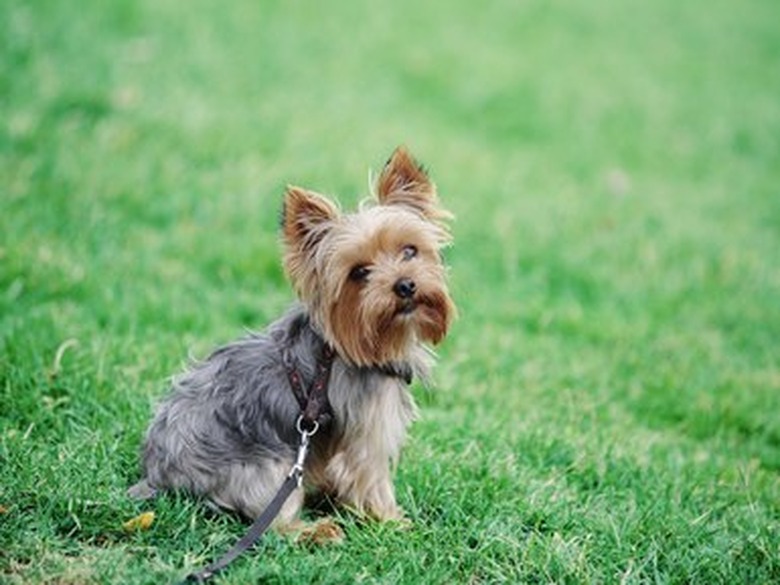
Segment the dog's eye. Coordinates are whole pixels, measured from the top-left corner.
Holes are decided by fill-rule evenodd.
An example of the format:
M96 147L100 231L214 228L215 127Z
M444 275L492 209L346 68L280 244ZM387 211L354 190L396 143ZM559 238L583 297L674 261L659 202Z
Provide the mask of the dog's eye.
M404 260L410 260L418 255L418 250L416 246L412 245L407 245L402 248L402 256Z
M370 273L370 269L364 265L357 265L351 269L349 275L349 279L354 282L361 282L365 281Z

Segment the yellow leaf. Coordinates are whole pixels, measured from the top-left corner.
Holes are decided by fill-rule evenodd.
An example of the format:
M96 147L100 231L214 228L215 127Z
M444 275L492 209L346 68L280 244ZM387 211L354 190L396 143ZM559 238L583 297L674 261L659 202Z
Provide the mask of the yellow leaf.
M145 512L123 523L123 528L128 532L140 530L146 530L150 528L155 518L155 513L151 511Z

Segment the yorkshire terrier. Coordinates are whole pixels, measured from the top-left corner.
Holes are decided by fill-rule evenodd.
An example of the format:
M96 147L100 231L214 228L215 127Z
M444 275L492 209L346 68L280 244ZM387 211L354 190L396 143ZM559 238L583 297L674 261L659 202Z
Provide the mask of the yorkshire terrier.
M304 466L304 485L363 515L382 521L404 519L395 497L392 476L409 425L418 411L408 387L413 377L425 380L433 361L430 345L438 344L446 335L456 311L448 291L441 251L451 240L446 222L452 216L439 205L435 185L406 149L399 147L387 162L374 187L374 197L353 213L345 213L322 195L297 187L287 187L281 221L284 269L301 301L264 331L226 345L172 380L171 396L160 405L147 433L142 454L144 478L128 491L135 498L151 497L159 490L184 490L206 498L215 504L254 520L266 507L294 464L299 436L295 426L301 409L291 386L289 365L292 361L303 388L308 388L315 377L319 357L326 348L334 355L328 384L329 422L312 438L311 449ZM302 528L299 518L305 489L297 489L284 505L273 526L280 531Z

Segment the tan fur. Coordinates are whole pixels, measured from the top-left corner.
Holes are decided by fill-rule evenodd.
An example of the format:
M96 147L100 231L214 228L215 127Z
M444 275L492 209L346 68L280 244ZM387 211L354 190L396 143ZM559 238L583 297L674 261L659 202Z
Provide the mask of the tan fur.
M380 520L401 519L402 513L396 504L392 482L392 472L398 460L408 425L417 417L417 409L412 398L404 384L396 379L384 378L380 383L381 387L372 388L369 395L364 397L356 408L354 397L339 394L339 373L335 371L332 386L336 391L330 399L337 418L348 412L360 411L361 416L351 421L344 433L319 446L312 454L306 469L307 481L324 492L332 495L341 502L360 514L364 514Z
M328 341L340 355L358 366L369 366L402 360L411 347L422 342L439 343L446 334L456 311L446 288L445 270L440 260L440 250L450 242L450 234L442 220L450 215L440 207L434 185L405 149L399 148L391 158L377 181L377 199L374 204L353 215L344 215L321 195L296 187L289 187L285 201L283 227L286 271L301 299L310 307L313 317ZM392 293L392 286L401 278L411 279L417 287L413 311L405 312L402 300ZM365 282L354 282L349 279L350 271L362 265L371 271ZM405 259L403 250L412 245L417 251L415 258Z
M430 180L423 168L418 164L404 147L399 147L388 160L377 182L376 191L378 201L384 205L401 204L413 209L420 213L428 219L433 221L451 219L451 214L439 206L435 186Z

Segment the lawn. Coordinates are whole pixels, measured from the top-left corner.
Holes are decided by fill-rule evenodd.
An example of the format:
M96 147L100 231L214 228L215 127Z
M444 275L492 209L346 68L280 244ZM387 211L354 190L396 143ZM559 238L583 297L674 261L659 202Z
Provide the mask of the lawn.
M284 185L295 182L337 196L347 208L368 194L368 179L397 144L405 144L425 163L457 221L447 259L460 316L440 352L433 389L413 388L422 409L397 472L397 494L414 525L404 531L342 515L345 543L312 549L273 534L216 580L220 583L780 583L780 32L777 0L550 3L530 1L337 3L139 0L60 2L1 0L0 5L0 583L170 583L229 548L246 526L182 495L135 503L124 492L139 476L138 449L155 403L186 360L271 321L293 300L279 261L277 225ZM147 510L156 514L149 529L129 531L122 524Z

